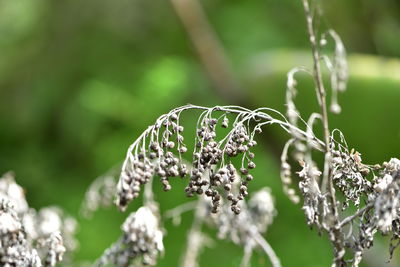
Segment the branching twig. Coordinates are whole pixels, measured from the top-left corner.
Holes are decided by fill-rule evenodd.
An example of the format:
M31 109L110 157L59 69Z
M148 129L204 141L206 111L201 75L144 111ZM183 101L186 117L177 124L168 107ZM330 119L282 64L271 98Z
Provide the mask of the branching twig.
M356 213L352 215L347 217L340 222L339 227L341 228L351 222L358 217L369 210L374 206L373 203L373 201L366 206L356 212Z

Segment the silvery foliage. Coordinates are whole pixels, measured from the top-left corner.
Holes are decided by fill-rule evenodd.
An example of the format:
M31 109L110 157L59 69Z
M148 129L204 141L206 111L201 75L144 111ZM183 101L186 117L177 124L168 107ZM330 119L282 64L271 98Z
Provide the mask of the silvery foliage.
M29 207L25 198L24 191L16 182L12 173L6 173L0 180L0 266L54 266L63 260L63 257L66 252L72 252L77 246L77 242L74 237L76 229L76 221L71 217L65 216L59 208L53 207L42 208L39 212Z
M254 178L251 172L256 166L252 149L257 144L256 135L269 125L278 125L292 137L284 146L281 158L281 178L283 191L294 204L301 202L307 225L317 229L319 234L327 236L332 245L333 253L333 266L359 266L365 250L372 247L375 233L391 234L390 257L400 242L400 161L394 158L385 163L372 165L363 163L360 152L349 148L343 133L337 129L330 131L328 121L327 88L331 90L330 99L330 112L335 113L342 112L338 100L338 93L347 90L348 70L345 48L338 34L330 28L318 35L314 25L323 12L315 1L302 0L305 13L313 60L313 68L297 67L289 71L287 76L286 104L287 110L285 115L276 110L265 108L251 110L238 106L223 106L207 107L188 105L176 108L161 116L134 141L128 149L116 188L116 204L123 211L133 199L139 198L142 187L145 186L145 206L154 202L151 185L154 176L160 177L161 185L165 191L171 190L170 179L177 177L188 178L185 192L188 197L200 196L195 203L184 204L168 212L167 217L171 217L178 221L182 212L195 209L195 217L187 238L188 245L182 261L182 266L198 266L197 258L203 246L207 245L209 239L202 231L204 224L217 228L219 237L228 239L244 248L242 266L248 266L253 249L259 247L267 254L273 266L280 266L279 260L262 235L276 214L270 193L267 189L257 193L248 201L248 185ZM298 88L297 73L311 76L314 82L319 111L311 114L309 118L303 118L295 103ZM133 228L123 226L124 236L102 256L113 259L112 263L119 264L118 259L122 259L123 265L138 257L129 238ZM185 130L180 122L182 113L190 110L199 111L191 165L183 160L188 151L183 135ZM146 252L153 251L152 256L159 252L154 239L150 239ZM323 129L322 134L314 132L314 125L320 122ZM328 72L329 84L323 81L323 65ZM315 158L318 153L324 158L322 164ZM153 215L157 217L158 209L152 209ZM151 257L149 264L155 264L155 257ZM106 184L101 182L97 188L101 188ZM333 45L333 53L328 52Z

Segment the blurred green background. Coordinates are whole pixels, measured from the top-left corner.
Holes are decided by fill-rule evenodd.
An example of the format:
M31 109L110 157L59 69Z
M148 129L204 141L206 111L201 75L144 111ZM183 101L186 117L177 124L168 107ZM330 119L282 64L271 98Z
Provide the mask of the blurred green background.
M220 90L207 73L170 1L154 0L67 0L61 1L39 0L0 0L0 172L15 171L18 183L25 187L29 203L36 208L57 204L78 218L80 224L78 236L81 247L74 258L78 262L95 260L120 234L119 227L128 213L120 213L114 207L97 212L90 221L79 217L79 209L88 185L95 179L123 160L129 144L161 114L177 106L189 103L202 105L243 104L250 108L266 106L284 110L284 97L287 71L295 66L311 64L303 14L300 0L268 0L264 1L210 0L200 1L208 20L223 48L237 86L232 92ZM361 152L366 163L378 163L400 155L400 60L400 2L393 0L338 0L334 1L320 1L325 12L324 23L333 27L339 34L348 50L351 76L348 91L339 96L343 112L330 118L331 128L341 128L350 146ZM279 154L288 136L275 127L261 137L257 149L255 178L251 191L263 186L271 186L279 213L266 236L285 266L330 266L331 248L325 236L321 237L307 227L300 206L292 205L282 193L279 176ZM157 266L177 266L182 250L185 246L185 236L192 214L184 214L182 226L174 227L169 220L164 225L168 233L164 240L167 251ZM200 259L201 266L239 266L243 250L225 241L220 241L205 250ZM163 211L187 200L183 193L184 181L172 181L173 191L164 194L155 184L155 191ZM317 107L310 80L301 78L298 105L305 117ZM386 239L368 256L368 266L382 266L388 256ZM270 266L267 258L260 253L253 256L253 266ZM128 210L135 210L141 203L136 200ZM186 119L194 122L194 113Z

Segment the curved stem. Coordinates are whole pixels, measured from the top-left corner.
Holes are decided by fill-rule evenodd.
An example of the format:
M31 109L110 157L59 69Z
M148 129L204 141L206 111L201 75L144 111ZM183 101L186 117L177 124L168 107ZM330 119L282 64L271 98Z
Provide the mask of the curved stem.
M253 234L252 232L252 237L268 256L271 262L273 267L281 267L281 264L279 259L270 245L261 235L259 232L254 232Z

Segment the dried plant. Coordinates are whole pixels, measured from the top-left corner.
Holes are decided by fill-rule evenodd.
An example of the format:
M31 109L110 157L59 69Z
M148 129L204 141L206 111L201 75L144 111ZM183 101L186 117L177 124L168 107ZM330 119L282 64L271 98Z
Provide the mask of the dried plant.
M254 148L257 144L256 138L268 125L278 125L291 136L283 148L281 159L281 178L283 191L294 204L301 202L307 224L329 238L333 251L333 266L359 266L365 250L372 247L375 234L391 235L390 256L400 243L400 160L394 158L381 164L364 164L360 153L349 148L343 133L338 129L331 130L328 120L328 111L339 113L338 93L347 89L348 69L344 46L338 34L331 29L321 33L317 32L316 22L321 16L321 10L317 4L308 0L302 0L313 61L313 68L297 67L288 72L286 94L286 115L267 107L252 110L238 106L223 106L207 107L188 105L176 108L161 116L138 137L129 147L117 182L113 173L100 177L88 190L83 210L89 215L101 206L110 204L112 194L116 195L115 204L124 211L132 200L138 198L144 186L144 204L135 212L131 213L121 227L122 235L96 262L95 266L128 266L136 264L156 265L158 255L164 252L162 239L164 233L159 206L154 197L152 189L154 179L158 177L165 192L171 190L170 180L179 177L184 178L186 183L185 192L188 197L198 196L196 201L187 203L166 212L165 218L170 218L179 223L182 212L194 210L194 220L187 236L187 249L182 257L181 266L198 266L198 257L203 247L209 245L213 238L206 235L202 229L210 226L218 231L217 237L230 240L244 249L242 266L248 266L253 250L260 249L267 255L274 267L281 266L279 258L263 236L277 214L270 190L265 188L252 194L249 200L248 184L254 179L252 171L256 166ZM9 187L0 183L0 191L2 199L0 210L1 232L1 260L3 264L33 266L52 265L61 260L67 244L58 231L64 232L59 213L53 210L42 210L37 214L29 209L21 191L17 194L8 194ZM295 98L298 92L296 76L300 72L312 76L319 110L304 119L295 104ZM193 150L190 163L184 161L189 148L184 138L185 130L181 122L181 115L188 111L199 112L195 133ZM58 216L58 227L32 227L30 223L55 225L51 216ZM324 83L322 70L324 66L328 70L330 83ZM314 125L321 123L322 133L314 132ZM335 48L331 53L327 47L331 41ZM331 90L328 109L327 88ZM323 157L323 162L318 165L318 154Z

